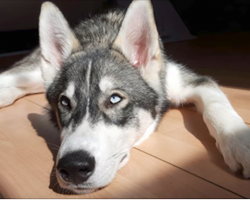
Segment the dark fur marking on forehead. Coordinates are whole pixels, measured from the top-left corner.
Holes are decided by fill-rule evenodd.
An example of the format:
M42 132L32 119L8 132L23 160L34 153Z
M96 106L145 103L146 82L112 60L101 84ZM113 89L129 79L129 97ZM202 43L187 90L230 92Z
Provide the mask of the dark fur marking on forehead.
M151 113L154 119L156 115L155 107L157 103L157 95L152 88L150 88L146 82L142 78L138 69L134 68L120 55L118 57L112 53L109 49L105 48L89 52L78 56L74 59L64 65L59 76L49 89L47 95L57 96L66 89L70 81L73 81L75 85L75 92L74 97L77 105L75 110L69 115L71 115L67 122L63 119L61 119L63 126L67 126L70 124L75 127L82 122L86 114L87 100L89 97L89 119L92 123L96 123L100 120L104 120L107 124L114 124L120 126L124 126L129 123L130 120L134 118L133 109L137 107L147 110ZM116 116L109 117L100 111L98 104L98 100L102 92L100 91L99 84L101 80L104 76L112 77L117 80L114 84L129 95L130 99L128 106L118 112ZM86 82L85 78L90 60L92 64L90 74L90 87L88 93L86 93ZM60 117L65 118L66 116L60 111ZM54 97L54 102L59 97ZM57 92L56 90L52 88L57 88Z

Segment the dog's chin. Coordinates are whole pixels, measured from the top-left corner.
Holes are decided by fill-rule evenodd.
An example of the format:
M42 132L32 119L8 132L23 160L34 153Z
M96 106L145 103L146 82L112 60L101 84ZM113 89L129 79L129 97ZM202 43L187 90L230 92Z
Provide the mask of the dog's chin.
M98 190L103 189L101 188L74 188L76 189L72 189L71 191L76 194L79 195L87 194L92 193Z
M72 194L80 195L92 193L105 187L101 187L97 188L99 187L94 188L93 186L93 188L89 187L82 187L69 185L60 183L60 181L58 181L61 188L62 188L70 192L72 192Z

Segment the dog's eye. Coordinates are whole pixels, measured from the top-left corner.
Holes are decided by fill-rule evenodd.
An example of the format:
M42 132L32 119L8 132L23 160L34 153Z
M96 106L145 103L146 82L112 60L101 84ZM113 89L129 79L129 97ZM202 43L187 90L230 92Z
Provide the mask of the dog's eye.
M65 96L61 96L60 100L60 104L64 107L71 108L70 101L70 99Z
M110 99L110 103L115 104L119 103L122 99L122 97L118 96L120 95L115 94L111 96Z

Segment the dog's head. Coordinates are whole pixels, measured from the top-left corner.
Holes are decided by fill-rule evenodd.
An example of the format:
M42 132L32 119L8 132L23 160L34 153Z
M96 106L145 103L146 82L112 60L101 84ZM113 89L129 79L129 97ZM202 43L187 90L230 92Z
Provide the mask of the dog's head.
M162 64L162 57L157 30L154 22L153 13L150 2L143 0L136 0L130 6L112 44L86 48L80 38L76 36L57 7L48 2L43 4L40 19L40 43L42 58L42 72L47 92L47 98L57 119L58 126L61 130L61 146L59 150L56 163L57 167L57 178L61 187L69 189L77 193L89 193L110 183L118 169L125 165L129 158L130 149L136 144L146 138L156 127L160 117L162 109L166 108L165 93L163 87L164 82Z

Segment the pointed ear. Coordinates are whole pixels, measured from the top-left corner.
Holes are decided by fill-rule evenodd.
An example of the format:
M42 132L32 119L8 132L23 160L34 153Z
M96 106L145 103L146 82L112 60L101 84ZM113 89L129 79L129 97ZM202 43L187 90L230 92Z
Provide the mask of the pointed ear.
M159 44L159 38L157 29L155 24L151 2L148 0L134 0L130 5L128 9L124 19L117 37L114 43L114 47L118 47L134 67L140 67L144 71L152 69L156 67L160 68L161 56L161 52Z
M39 27L40 45L42 57L42 72L45 83L45 86L52 82L55 76L62 66L62 64L70 55L73 51L79 49L80 45L73 32L62 14L58 8L53 4L49 2L42 3L42 5L39 22Z

